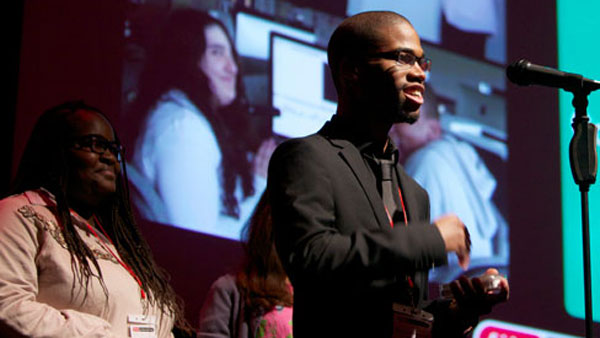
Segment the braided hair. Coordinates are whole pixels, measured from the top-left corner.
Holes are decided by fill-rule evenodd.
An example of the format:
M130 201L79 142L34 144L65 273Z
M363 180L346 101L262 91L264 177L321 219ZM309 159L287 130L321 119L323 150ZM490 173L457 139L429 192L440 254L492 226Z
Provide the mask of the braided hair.
M70 215L70 202L67 193L70 187L67 150L68 139L74 130L67 120L79 111L95 112L109 121L100 110L81 101L70 101L46 110L38 120L28 141L11 188L11 194L21 193L30 190L44 188L54 195L56 202L56 217L71 257L71 265L76 277L73 281L73 290L76 282L85 287L85 297L91 278L98 278L108 299L108 294L98 262L90 249L84 242L76 230ZM129 197L129 189L126 169L124 161L120 164L123 169L116 181L117 186L114 196L95 213L101 224L111 225L112 240L121 258L133 271L138 277L151 305L157 305L164 312L174 315L177 326L187 331L191 328L184 317L182 303L168 282L169 278L166 272L156 264L149 246L142 236L134 218ZM119 141L115 132L115 141Z

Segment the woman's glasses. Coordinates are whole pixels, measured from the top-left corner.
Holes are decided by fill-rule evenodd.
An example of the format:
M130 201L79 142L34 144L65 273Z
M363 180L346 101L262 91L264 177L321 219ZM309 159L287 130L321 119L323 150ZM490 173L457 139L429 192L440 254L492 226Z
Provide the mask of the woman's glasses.
M123 146L116 141L109 141L104 138L100 136L94 135L86 135L81 137L74 139L72 145L77 149L92 152L100 155L104 154L107 150L110 152L120 161L123 150Z

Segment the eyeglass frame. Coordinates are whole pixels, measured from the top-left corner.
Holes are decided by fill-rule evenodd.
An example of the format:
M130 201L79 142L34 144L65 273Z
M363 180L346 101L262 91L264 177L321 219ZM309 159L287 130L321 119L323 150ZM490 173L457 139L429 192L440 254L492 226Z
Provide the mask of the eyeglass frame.
M110 141L99 135L85 135L78 137L72 139L70 143L71 146L75 147L75 149L82 150L95 153L99 155L103 155L108 150L116 157L117 161L121 161L123 156L123 146L117 141ZM81 142L84 142L89 140L90 144L88 145L82 145ZM99 150L96 146L100 146Z
M420 57L416 56L411 49L399 49L391 51L369 54L368 57L373 58L382 58L391 60L395 60L399 65L404 66L412 67L416 62L422 70L426 72L430 71L432 66L432 61L424 55ZM401 61L401 55L409 56L411 61L407 62Z

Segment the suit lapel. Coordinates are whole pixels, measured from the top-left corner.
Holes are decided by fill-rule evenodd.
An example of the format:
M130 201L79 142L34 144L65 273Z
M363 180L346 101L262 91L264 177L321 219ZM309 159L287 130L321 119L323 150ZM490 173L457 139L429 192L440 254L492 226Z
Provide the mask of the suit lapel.
M350 168L354 174L366 195L375 214L380 227L385 228L389 228L389 221L381 198L376 187L376 181L372 174L369 171L361 154L349 141L336 139L329 140L335 145L341 148L339 155L346 163Z

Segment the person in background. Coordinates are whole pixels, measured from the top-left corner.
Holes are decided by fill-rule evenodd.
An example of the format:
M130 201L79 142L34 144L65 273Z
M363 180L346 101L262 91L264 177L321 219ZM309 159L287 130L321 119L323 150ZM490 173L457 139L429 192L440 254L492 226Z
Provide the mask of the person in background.
M229 274L221 277L212 285L200 314L198 337L232 337L236 338L273 337L292 337L292 314L293 290L282 266L274 246L272 228L271 210L265 192L261 198L250 221L244 229L245 245L245 258L244 263L237 275Z
M131 115L140 120L133 142L131 179L137 191L134 202L146 219L187 229L206 232L229 238L238 236L241 225L249 216L260 195L254 192L265 186L255 182L254 167L261 143L250 136L248 109L237 61L237 55L231 39L222 23L206 13L190 9L179 9L170 14L155 47L150 53L139 81L139 94ZM274 148L271 140L265 147Z
M400 160L408 174L416 180L429 193L431 218L434 219L448 213L453 212L462 220L469 231L471 242L470 271L474 276L489 266L495 266L503 273L507 273L507 268L509 255L508 228L505 220L496 207L492 199L497 183L474 147L450 134L442 131L438 109L439 101L433 89L429 86L424 94L424 103L420 110L420 117L414 124L395 124L390 131L390 137L398 147ZM447 283L456 278L464 272L460 267L454 255L448 255L448 266L436 267L430 274L430 280L440 283Z
M80 101L75 101L62 104L45 111L36 123L21 160L12 189L13 195L0 200L0 337L130 337L131 330L142 329L154 333L156 337L171 337L174 323L183 328L190 328L184 318L182 307L169 283L164 271L156 265L149 247L141 235L131 211L121 145L109 121L99 110Z

